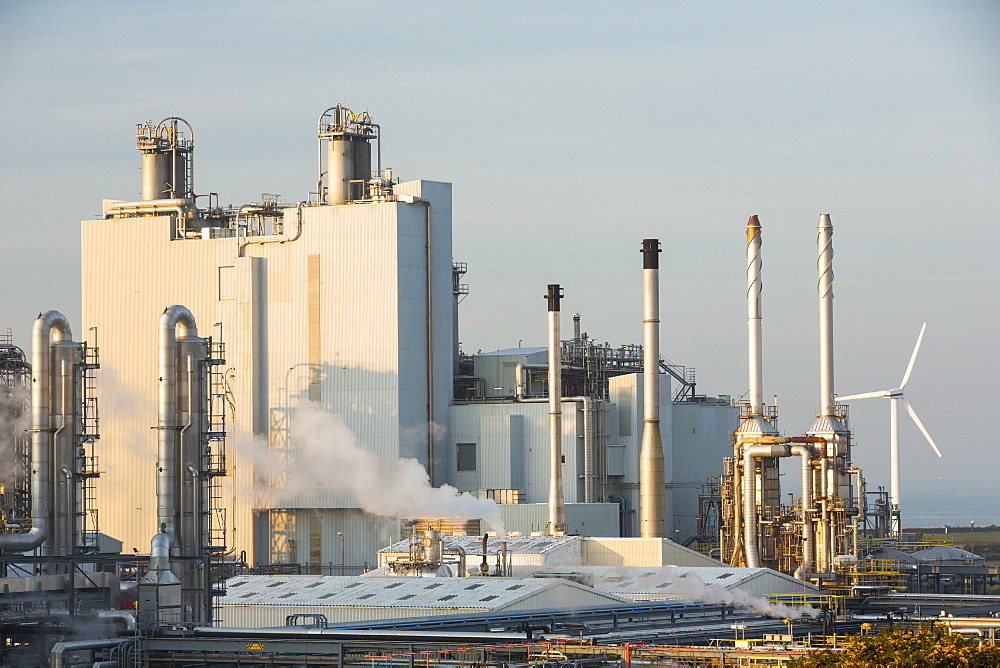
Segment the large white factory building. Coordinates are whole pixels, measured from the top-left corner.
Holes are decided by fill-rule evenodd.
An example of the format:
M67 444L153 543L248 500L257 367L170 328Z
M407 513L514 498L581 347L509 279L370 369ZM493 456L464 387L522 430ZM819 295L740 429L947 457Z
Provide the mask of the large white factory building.
M307 461L290 433L296 406L308 399L341 418L359 446L390 468L401 457L413 458L426 468L434 485L446 484L503 502L507 528L525 531L543 527L550 475L544 348L526 348L462 357L456 348L460 268L453 264L451 185L433 181L398 182L372 158L380 129L367 115L335 106L321 116L318 131L321 160L310 200L290 205L267 199L235 209L219 207L215 198L195 195L192 132L181 118L138 126L138 145L144 162L141 200L106 200L102 219L82 221L83 331L93 331L101 348L101 369L97 378L102 414L97 500L101 530L142 551L156 530L154 474L157 420L158 320L167 306L186 305L200 326L200 333L226 345L219 395L227 410L226 476L215 488L211 523L223 529L230 553L246 551L249 563L375 564L377 550L401 538L401 519L366 514L351 493L321 484L302 485L292 472L323 464ZM565 340L562 444L567 533L639 536L639 443L643 429L641 355L638 345L611 350L576 332ZM669 373L660 373L660 415L664 446L664 536L686 541L697 537L698 487L722 473L721 460L730 453L738 412L727 399L696 398L682 370L662 363L680 382L672 393Z

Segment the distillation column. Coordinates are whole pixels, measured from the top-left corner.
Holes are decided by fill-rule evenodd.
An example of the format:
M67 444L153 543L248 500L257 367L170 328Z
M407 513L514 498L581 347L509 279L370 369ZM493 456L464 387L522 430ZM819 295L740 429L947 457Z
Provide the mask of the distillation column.
M758 217L754 215L749 218L746 228L748 358L748 405L736 433L735 452L733 473L735 482L736 501L733 505L734 542L738 546L742 538L744 566L760 568L763 559L773 566L778 536L772 535L762 536L760 518L770 519L778 511L780 500L778 457L787 456L787 448L760 444L764 437L778 435L773 422L765 415L763 399L762 368L761 247L762 243L761 228ZM774 531L774 523L766 525ZM766 555L760 554L766 545Z
M211 536L212 480L225 473L223 464L211 442L222 435L213 431L208 375L210 367L221 362L211 355L211 340L198 336L195 319L187 308L176 305L165 309L159 320L159 347L158 454L156 473L157 515L158 530L151 542L150 572L142 584L150 586L150 594L145 598L140 585L140 601L156 600L156 604L148 606L145 623L179 621L209 622L211 618L210 576L207 561L219 548ZM177 600L178 583L183 596Z
M812 474L813 503L817 505L818 519L814 538L816 562L815 567L820 573L832 570L836 555L853 552L849 522L856 514L855 502L851 475L850 446L850 433L836 402L834 391L833 308L833 229L829 214L822 214L817 228L819 328L820 374L820 401L815 422L806 434L820 441L819 469Z
M88 356L86 343L73 341L69 322L59 311L49 311L36 317L33 329L31 396L31 507L32 529L25 533L0 536L0 551L26 551L40 546L42 556L68 556L88 552L95 548L96 532L88 530L91 513L88 493L90 480L98 476L92 457L87 455L87 446L96 439L96 410L87 410L89 401L87 380L89 371L97 368L96 359ZM46 572L58 572L61 568L49 565ZM95 416L92 424L88 417Z
M371 140L379 140L379 125L372 123L367 112L355 113L339 104L326 110L319 119L318 128L320 172L317 183L319 201L328 204L343 204L351 201L365 199L367 195L367 186L372 170ZM326 141L326 187L323 186L323 145Z

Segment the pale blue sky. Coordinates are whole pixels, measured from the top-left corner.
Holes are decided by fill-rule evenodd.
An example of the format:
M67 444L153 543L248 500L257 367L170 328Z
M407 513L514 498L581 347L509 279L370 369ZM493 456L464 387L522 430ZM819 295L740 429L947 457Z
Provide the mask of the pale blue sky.
M663 240L664 351L671 360L697 368L701 392L738 395L746 390L743 226L749 213L759 214L764 228L765 392L780 395L783 430L796 434L811 423L816 391L815 225L820 213L830 212L835 226L837 390L844 395L898 384L921 322L929 326L907 394L947 456L938 461L908 421L903 424L904 498L927 479L995 478L1000 286L1000 5L993 2L684 3L508 2L35 2L0 0L0 186L5 287L0 319L24 346L37 311L57 307L79 324L79 220L99 214L101 198L135 199L140 185L133 124L179 114L193 123L197 139L196 188L238 205L266 192L302 200L315 183L315 117L333 103L368 109L384 129L383 160L401 177L452 181L455 195L455 259L469 262L472 293L462 307L462 339L468 352L544 341L544 285L559 281L566 290L565 310L582 312L585 331L615 344L641 341L639 242L646 236ZM887 405L870 401L853 405L856 457L873 487L887 482Z

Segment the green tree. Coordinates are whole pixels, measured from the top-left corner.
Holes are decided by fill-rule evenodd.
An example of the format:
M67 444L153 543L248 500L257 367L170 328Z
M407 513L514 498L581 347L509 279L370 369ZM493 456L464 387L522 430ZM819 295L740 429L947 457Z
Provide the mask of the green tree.
M839 652L827 650L793 661L790 665L799 668L826 668L836 666L849 666L861 668L995 668L1000 665L1000 647L987 645L979 646L975 641L971 642L961 635L950 633L942 626L913 628L892 627L871 635L858 636L848 639Z

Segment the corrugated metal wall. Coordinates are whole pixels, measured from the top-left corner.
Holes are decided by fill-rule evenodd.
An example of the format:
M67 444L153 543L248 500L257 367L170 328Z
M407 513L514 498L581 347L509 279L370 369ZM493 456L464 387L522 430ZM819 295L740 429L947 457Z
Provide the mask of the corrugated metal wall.
M157 319L166 305L183 304L192 310L202 335L220 336L227 345L227 376L235 409L229 437L229 478L223 482L231 547L253 553L253 508L329 508L355 505L342 493L321 489L274 492L289 481L283 470L296 461L287 437L293 407L299 399L316 397L343 418L361 446L392 461L402 452L426 462L427 424L426 208L423 204L380 203L286 209L285 236L255 237L240 251L238 238L171 240L174 225L169 217L84 221L82 225L83 331L97 326L102 365L97 377L103 433L96 452L106 473L97 483L101 530L144 552L156 528L154 487L156 400ZM399 188L432 200L434 422L447 427L452 368L451 221L450 184L414 181ZM369 533L372 564L377 541L386 532L379 522L369 521L370 532L352 528L359 546ZM339 550L324 524L321 552L325 561ZM263 450L268 465L253 468L248 453ZM445 470L449 450L443 438L437 449ZM294 239L301 214L301 235Z
M697 499L699 488L710 477L720 477L722 473L722 459L732 455L733 432L738 426L738 409L728 404L694 403L675 403L672 407L672 437L674 457L673 481L676 485L674 489L675 528L680 530L678 537L682 542L697 531Z
M520 478L522 484L515 486L524 492L524 502L531 503L547 501L549 472L548 405L543 402L495 403L454 406L452 410L452 440L457 443L477 443L477 471L475 476L466 472L451 471L456 486L462 491L515 488L513 484ZM566 503L574 503L581 500L579 478L583 473L580 445L583 435L583 419L578 402L563 402L562 427L562 444L565 460L563 467L563 480ZM515 426L511 432L507 422L510 416L519 416L521 424L519 437ZM493 486L509 482L511 486Z

